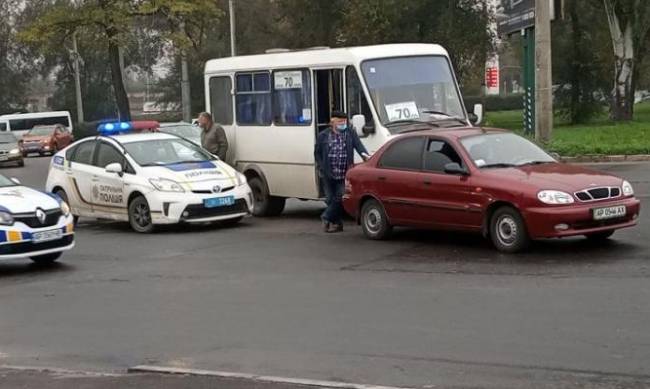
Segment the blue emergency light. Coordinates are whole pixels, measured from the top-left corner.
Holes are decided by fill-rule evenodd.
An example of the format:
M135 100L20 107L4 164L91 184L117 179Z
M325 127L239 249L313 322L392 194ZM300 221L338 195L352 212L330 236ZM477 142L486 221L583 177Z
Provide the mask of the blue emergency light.
M130 132L132 128L131 123L127 122L117 122L115 123L103 123L98 126L98 132L102 135L108 136L109 135L117 135L117 134Z

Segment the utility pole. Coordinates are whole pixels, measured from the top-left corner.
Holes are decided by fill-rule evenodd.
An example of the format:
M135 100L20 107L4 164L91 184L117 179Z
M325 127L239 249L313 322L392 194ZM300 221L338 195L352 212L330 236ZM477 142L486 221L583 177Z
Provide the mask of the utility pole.
M181 101L182 109L183 121L187 122L191 122L191 109L190 86L186 51L183 47L181 50ZM184 31L185 29L185 22L183 21L180 26L181 30Z
M535 1L535 82L536 86L535 90L536 94L535 103L535 136L537 141L544 142L550 141L552 136L553 122L552 68L551 45L551 1Z
M231 56L236 56L236 37L235 32L236 34L235 21L235 13L233 1L235 0L229 0L229 5L230 27L230 40L231 52Z
M75 80L76 105L77 109L77 123L84 123L84 115L82 97L81 93L80 74L80 56L78 51L77 40L77 32L75 31L72 36L73 42L73 48Z

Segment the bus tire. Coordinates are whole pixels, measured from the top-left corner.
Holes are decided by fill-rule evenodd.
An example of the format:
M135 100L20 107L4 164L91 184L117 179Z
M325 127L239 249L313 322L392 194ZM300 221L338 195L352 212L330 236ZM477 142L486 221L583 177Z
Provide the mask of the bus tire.
M248 182L253 194L253 215L259 217L277 216L281 214L285 207L286 199L282 197L270 196L268 187L260 177L253 177Z

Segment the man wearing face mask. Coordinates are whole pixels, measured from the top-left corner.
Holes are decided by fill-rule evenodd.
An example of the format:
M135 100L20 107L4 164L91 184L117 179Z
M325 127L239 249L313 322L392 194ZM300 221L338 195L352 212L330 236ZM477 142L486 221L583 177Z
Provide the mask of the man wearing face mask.
M345 186L345 175L354 162L354 150L365 160L370 156L354 130L350 129L347 116L344 112L334 111L331 116L330 127L320 133L317 139L314 153L316 165L319 173L326 197L327 207L321 216L324 232L339 232L343 230L343 213L342 198Z

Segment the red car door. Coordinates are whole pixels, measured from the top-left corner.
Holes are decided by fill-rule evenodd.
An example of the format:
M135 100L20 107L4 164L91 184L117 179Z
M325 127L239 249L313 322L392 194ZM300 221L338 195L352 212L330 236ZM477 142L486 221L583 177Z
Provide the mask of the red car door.
M451 228L470 229L480 228L482 221L481 206L472 202L473 197L470 184L469 176L465 174L445 172L445 167L449 164L455 163L466 170L467 166L451 144L444 140L430 137L426 142L424 154L424 167L421 176L422 210L421 214L430 225L438 227L442 226Z
M374 185L374 190L380 199L392 224L419 224L418 190L421 186L422 153L425 137L408 137L393 143L383 154L375 170Z

